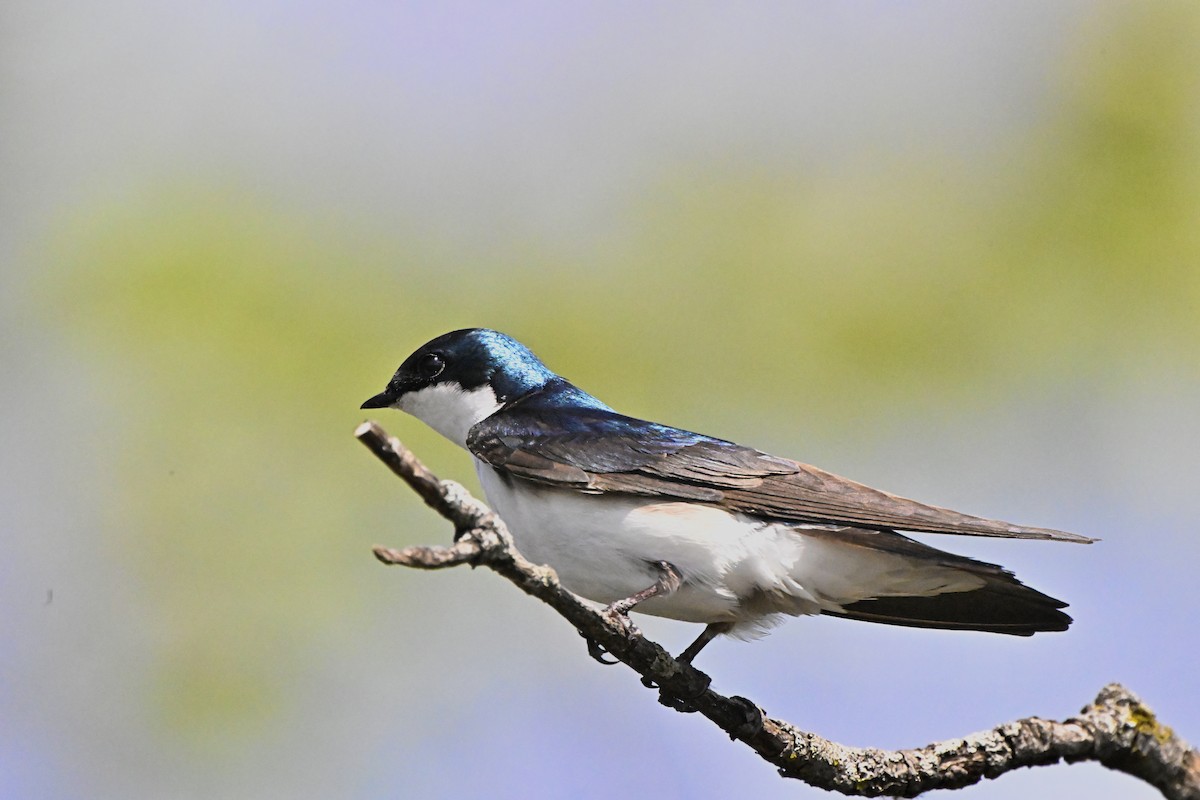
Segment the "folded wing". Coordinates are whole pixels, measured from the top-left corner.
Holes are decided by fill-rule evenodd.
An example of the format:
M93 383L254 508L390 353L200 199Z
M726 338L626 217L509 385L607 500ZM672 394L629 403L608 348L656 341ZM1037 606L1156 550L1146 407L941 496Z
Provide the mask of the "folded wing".
M1087 543L1095 540L1070 533L977 517L918 502L872 488L803 463L777 457L729 442L624 416L605 409L558 408L538 404L537 397L478 423L468 435L467 446L477 458L516 478L587 493L617 493L711 503L733 511L790 522L859 526L874 529L1049 540Z

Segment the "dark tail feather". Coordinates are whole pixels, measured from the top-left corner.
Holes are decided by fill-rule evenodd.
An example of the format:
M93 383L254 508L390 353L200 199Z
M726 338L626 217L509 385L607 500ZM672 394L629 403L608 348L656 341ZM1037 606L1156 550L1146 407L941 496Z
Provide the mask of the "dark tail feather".
M846 604L841 612L827 611L821 613L846 618L902 626L956 630L969 630L1027 636L1040 632L1065 631L1073 620L1059 609L1066 607L1065 603L1025 586L1010 575L1004 574L1003 578L988 575L988 584L977 590L944 594L928 597L885 597Z
M933 596L887 596L844 604L841 611L825 610L821 613L845 618L911 627L957 630L970 630L1028 636L1041 632L1066 631L1073 619L1061 610L1068 604L1022 584L1012 573L999 566L940 551L899 534L850 528L805 531L806 535L823 537L850 546L864 547L963 571L984 580L984 585L974 590L944 593Z

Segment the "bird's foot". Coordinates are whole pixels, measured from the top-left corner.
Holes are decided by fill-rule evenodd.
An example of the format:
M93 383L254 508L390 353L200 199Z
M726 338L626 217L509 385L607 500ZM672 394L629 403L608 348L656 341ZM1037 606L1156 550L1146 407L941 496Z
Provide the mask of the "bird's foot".
M660 688L658 700L659 704L681 713L695 713L697 710L688 699L684 699L670 694Z
M615 624L629 640L641 636L641 632L630 620L622 603L613 603L603 609L601 613L607 620ZM620 662L616 659L608 657L611 652L582 631L577 631L586 641L588 653L593 659L602 664L609 666Z
M744 712L744 722L727 732L732 740L742 739L746 740L763 730L764 724L763 715L761 709L751 701L741 696L733 696L729 699L739 705Z
M613 665L619 663L618 659L612 658L607 658L608 652L604 647L579 630L580 635L585 639L589 656L598 662L604 665Z
M701 697L708 690L711 680L701 673L704 680L697 690L686 696L682 696L664 689L648 677L642 677L641 682L645 687L659 690L658 702L662 705L682 713L693 713L697 711L692 702Z
M641 636L641 632L628 616L627 609L623 608L621 603L614 603L605 607L601 612L605 619L613 623L620 628L627 638L632 639Z

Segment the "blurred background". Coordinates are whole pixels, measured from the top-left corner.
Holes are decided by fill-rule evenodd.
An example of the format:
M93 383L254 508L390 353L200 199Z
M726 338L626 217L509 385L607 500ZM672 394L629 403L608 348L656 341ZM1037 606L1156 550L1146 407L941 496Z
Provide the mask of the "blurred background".
M622 411L750 444L933 504L1101 537L1094 546L924 537L927 543L1006 565L1033 586L1071 602L1072 631L1028 640L800 618L753 644L719 640L699 660L720 691L752 697L773 715L847 744L899 748L967 734L1024 715L1068 717L1109 681L1124 681L1190 742L1200 742L1196 485L1200 467L1200 7L1193 3L333 3L7 0L0 9L0 736L0 796L16 798L814 797L703 720L662 709L628 669L597 666L569 625L489 572L388 570L372 559L370 545L448 542L450 530L352 438L361 401L380 390L402 358L429 338L461 326L498 327L530 345L550 366ZM952 796L1155 798L1146 785L1092 764L1025 770ZM377 417L442 475L476 486L467 458L413 420L385 411ZM693 625L648 619L643 629L676 652L697 633Z

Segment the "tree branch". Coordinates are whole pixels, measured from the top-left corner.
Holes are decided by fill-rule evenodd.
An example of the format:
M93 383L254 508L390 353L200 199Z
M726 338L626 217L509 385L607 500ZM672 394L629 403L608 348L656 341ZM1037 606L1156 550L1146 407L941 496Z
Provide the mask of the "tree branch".
M367 421L357 428L355 436L455 528L455 543L449 547L374 548L375 556L384 563L433 570L465 563L489 567L555 609L581 633L660 688L660 701L682 710L697 711L775 766L781 775L848 795L912 797L929 790L961 788L1021 767L1091 760L1142 779L1173 800L1200 800L1200 754L1158 721L1152 711L1120 684L1109 684L1079 715L1060 722L1032 717L1006 723L984 732L908 750L893 751L843 746L767 716L757 705L744 698L723 696L709 688L711 678L690 665L678 662L660 646L638 635L633 636L562 587L552 569L530 563L517 551L502 521L456 482L438 480L412 453L375 423Z

